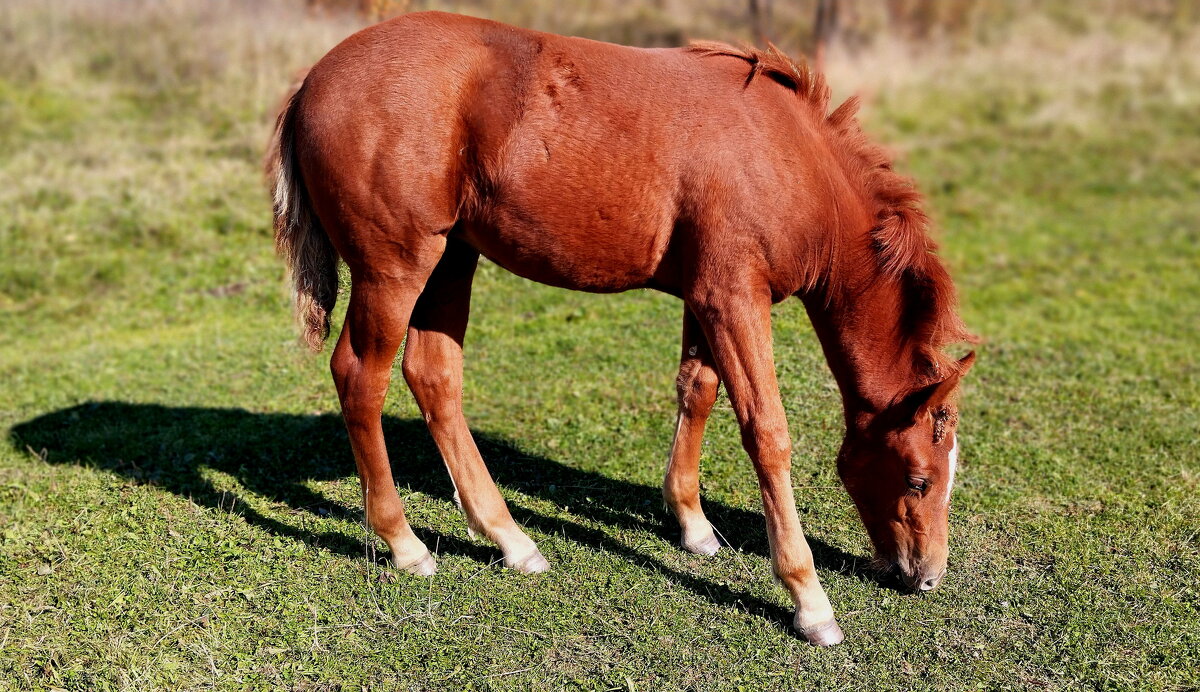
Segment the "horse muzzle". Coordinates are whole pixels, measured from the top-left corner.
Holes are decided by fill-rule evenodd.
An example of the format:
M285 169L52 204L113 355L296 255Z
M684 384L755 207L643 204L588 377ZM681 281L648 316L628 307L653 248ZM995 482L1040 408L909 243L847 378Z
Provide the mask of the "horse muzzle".
M946 567L937 567L939 568L918 570L913 573L901 572L901 580L908 589L913 592L919 593L931 591L939 585L945 575L946 571Z

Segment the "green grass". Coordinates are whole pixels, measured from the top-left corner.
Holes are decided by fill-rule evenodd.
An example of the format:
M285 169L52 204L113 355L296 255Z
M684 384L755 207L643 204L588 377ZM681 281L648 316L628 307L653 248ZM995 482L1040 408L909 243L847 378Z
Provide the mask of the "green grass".
M0 688L268 688L555 689L1194 688L1200 684L1200 381L1196 357L1200 342L1200 138L1196 137L1197 63L1172 50L1137 58L1143 35L1116 65L1073 64L1080 74L1052 74L1035 60L1014 71L1004 55L913 65L913 77L877 89L866 118L926 190L970 325L986 337L963 400L963 463L952 512L951 574L941 588L922 598L886 589L862 570L870 546L832 467L841 434L840 401L799 303L775 310L778 366L795 446L796 497L828 592L848 639L834 650L813 650L788 632L789 600L771 578L757 489L726 402L719 403L705 442L702 476L705 507L735 549L709 559L682 553L657 491L670 438L680 305L652 292L596 297L532 285L485 262L477 279L465 374L467 415L513 512L555 566L547 575L523 576L500 568L496 549L468 538L439 459L402 384L394 388L384 415L395 474L417 533L439 553L439 575L427 581L392 571L362 523L357 480L326 364L297 348L257 167L273 104L291 72L350 30L347 23L170 6L101 12L81 3L0 7L0 141L0 592Z

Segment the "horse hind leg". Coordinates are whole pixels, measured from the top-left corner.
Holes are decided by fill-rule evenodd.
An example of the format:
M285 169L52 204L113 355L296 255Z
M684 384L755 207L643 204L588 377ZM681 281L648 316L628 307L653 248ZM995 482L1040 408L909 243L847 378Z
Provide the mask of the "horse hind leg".
M409 525L392 476L381 423L381 413L389 386L393 361L407 327L410 314L427 276L436 262L439 251L420 263L408 262L390 272L362 271L357 275L352 271L352 289L344 326L332 356L330 365L361 482L366 518L369 527L389 546L394 566L412 573L427 576L436 572L436 560Z
M446 253L430 278L416 305L408 331L403 362L403 373L446 465L455 487L455 499L465 514L470 528L483 534L503 551L505 566L527 573L545 572L550 566L534 543L514 521L480 454L467 424L462 408L463 341L467 324L472 281L478 258L476 250L452 240Z
M700 502L698 474L702 440L707 419L717 396L719 380L707 341L694 315L685 307L683 323L682 352L679 373L676 381L678 400L678 421L663 484L663 497L668 508L676 517L681 527L681 544L684 549L695 554L715 555L720 547L712 526L705 516Z

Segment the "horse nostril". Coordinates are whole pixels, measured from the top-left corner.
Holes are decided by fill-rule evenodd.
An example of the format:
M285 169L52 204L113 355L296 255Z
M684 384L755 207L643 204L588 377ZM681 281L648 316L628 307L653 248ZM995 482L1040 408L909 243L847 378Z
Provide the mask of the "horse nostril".
M932 590L939 585L944 572L933 577L926 578L920 583L919 590L923 592Z

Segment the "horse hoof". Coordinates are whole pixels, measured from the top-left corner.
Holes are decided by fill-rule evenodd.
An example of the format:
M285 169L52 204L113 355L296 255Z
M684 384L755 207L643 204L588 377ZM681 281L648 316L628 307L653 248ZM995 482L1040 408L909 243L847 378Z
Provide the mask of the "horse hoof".
M680 543L685 551L699 555L712 556L719 552L720 544L716 536L710 533L707 537L697 541L690 542L685 539Z
M533 574L545 572L550 569L550 564L539 551L535 549L533 553L519 560L512 562L505 560L506 566L521 573L529 574Z
M418 576L433 576L437 570L436 561L432 554L427 552L422 558L406 566L397 568Z
M832 646L840 643L845 639L844 634L840 627L835 620L831 620L823 624L804 630L798 630L799 634L809 643L815 646L826 647Z

